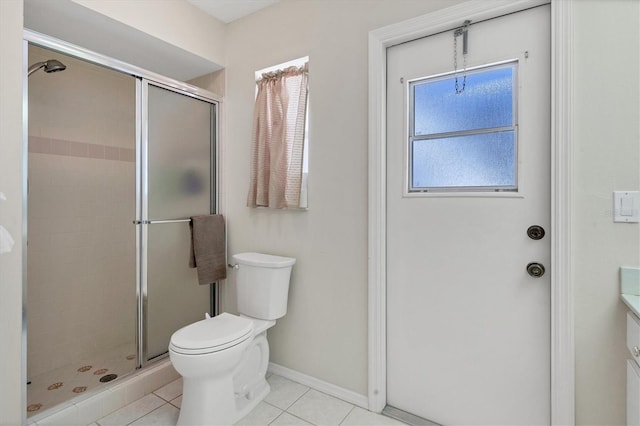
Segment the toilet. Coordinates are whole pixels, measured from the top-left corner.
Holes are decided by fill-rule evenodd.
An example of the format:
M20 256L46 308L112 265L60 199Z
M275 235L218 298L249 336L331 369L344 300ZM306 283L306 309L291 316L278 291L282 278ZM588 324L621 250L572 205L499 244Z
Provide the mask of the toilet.
M175 369L183 378L183 394L178 425L231 425L249 413L271 391L265 377L269 359L269 349L265 331L273 326L277 319L286 315L290 274L296 259L259 253L240 253L232 256L236 268L237 302L238 315L225 313L185 326L174 333L171 338L169 348L170 359Z

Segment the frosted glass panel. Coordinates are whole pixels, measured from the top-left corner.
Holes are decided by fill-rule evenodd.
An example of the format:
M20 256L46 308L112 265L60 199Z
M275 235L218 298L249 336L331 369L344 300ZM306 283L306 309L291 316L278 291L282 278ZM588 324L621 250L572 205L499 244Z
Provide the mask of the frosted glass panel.
M411 182L412 190L434 187L503 187L512 188L516 186L516 152L515 135L514 131L492 133L436 139L418 140L412 142L412 171Z
M149 85L148 90L148 219L153 220L174 220L212 213L212 173L214 169L212 158L213 105L191 97ZM189 268L190 230L188 222L147 224L147 260L146 331L147 359L151 359L167 352L171 335L179 328L204 318L205 312L210 312L210 285L198 285L196 269Z
M455 93L455 78L435 79L413 84L414 114L414 136L490 128L513 126L513 67L508 67L467 74L465 90L460 94ZM457 78L461 86L462 75Z
M149 100L148 136L149 188L148 203L150 219L173 219L184 218L197 214L210 214L211 175L212 104L150 85L148 94Z
M148 225L148 279L147 310L147 358L151 359L167 352L170 339L173 332L182 327L199 320L204 319L205 312L210 312L210 285L198 285L196 270L188 267L188 260L190 241L190 232L188 223L172 223L164 224Z

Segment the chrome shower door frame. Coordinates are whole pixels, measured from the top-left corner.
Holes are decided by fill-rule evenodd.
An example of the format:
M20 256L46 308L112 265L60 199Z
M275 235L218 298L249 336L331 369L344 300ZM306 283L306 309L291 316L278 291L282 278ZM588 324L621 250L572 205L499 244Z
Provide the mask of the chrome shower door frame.
M141 218L146 218L147 208L146 199L148 194L146 184L148 167L147 158L146 123L143 118L143 113L147 108L146 87L152 85L210 103L213 107L211 125L212 144L211 155L211 212L219 212L218 182L220 133L220 120L222 97L203 89L147 70L31 30L24 29L25 75L26 82L26 62L28 45L32 44L46 48L132 76L136 78L136 183L136 217L131 219L135 223ZM136 334L137 361L136 369L142 368L158 360L166 358L167 354L147 362L146 339L146 298L147 294L146 277L146 228L136 224L136 261L137 265L136 278L137 315ZM27 355L26 343L27 329L26 319L27 313L27 252L26 247L27 209L28 141L27 133L28 127L28 98L27 83L25 82L23 92L24 141L23 156L23 180L24 184L23 205L23 236L22 241L23 263L22 285L23 291L22 312L23 320L22 333L23 337L22 352L23 368L22 393L25 402L27 375L26 371ZM212 310L217 311L217 286L211 286Z
M210 213L218 213L218 198L217 177L218 167L219 113L220 101L212 94L201 91L195 93L163 82L142 77L137 79L136 88L136 109L137 113L136 128L137 135L136 164L136 218L134 222L136 226L136 251L138 258L137 269L138 312L137 336L139 340L137 344L137 355L140 368L168 357L168 353L149 359L148 342L148 290L148 239L149 235L148 226L153 224L190 222L190 218L179 218L164 220L151 220L149 216L148 194L149 190L149 85L212 104L211 129L210 185L211 190L210 199ZM212 316L217 314L217 285L210 286L210 306Z

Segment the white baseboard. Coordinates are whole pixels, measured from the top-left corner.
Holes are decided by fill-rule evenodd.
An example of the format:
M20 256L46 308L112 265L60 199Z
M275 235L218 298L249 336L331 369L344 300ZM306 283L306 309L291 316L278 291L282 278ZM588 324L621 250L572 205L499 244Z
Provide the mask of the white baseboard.
M364 395L358 393L305 374L270 362L269 364L268 371L316 390L335 397L367 410L368 410L368 398Z

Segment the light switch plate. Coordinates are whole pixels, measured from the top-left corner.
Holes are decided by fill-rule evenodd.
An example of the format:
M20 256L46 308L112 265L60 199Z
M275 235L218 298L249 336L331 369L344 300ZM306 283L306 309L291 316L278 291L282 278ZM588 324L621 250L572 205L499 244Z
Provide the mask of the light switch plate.
M640 223L640 191L614 191L614 222Z

